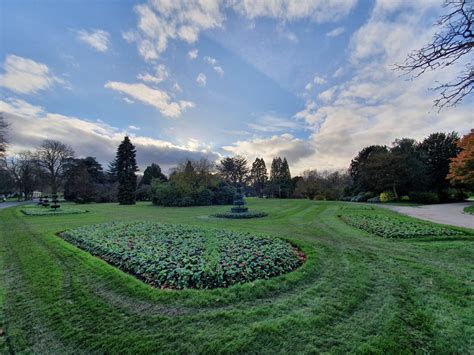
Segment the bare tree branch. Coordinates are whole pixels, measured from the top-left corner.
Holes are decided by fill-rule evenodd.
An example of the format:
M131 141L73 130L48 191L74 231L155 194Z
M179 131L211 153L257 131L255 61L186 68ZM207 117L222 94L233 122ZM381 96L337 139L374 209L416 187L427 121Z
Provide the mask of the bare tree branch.
M473 31L474 11L473 0L447 0L443 6L451 11L439 19L436 25L440 27L440 31L435 34L431 43L420 49L410 54L402 65L396 65L396 68L412 75L416 78L428 71L440 69L452 65L471 51L474 46L474 35ZM471 61L466 66L465 70L458 74L457 78L451 82L442 84L433 89L440 91L441 97L435 100L435 104L440 110L445 107L454 106L461 102L465 96L469 95L473 91L474 81L474 67Z

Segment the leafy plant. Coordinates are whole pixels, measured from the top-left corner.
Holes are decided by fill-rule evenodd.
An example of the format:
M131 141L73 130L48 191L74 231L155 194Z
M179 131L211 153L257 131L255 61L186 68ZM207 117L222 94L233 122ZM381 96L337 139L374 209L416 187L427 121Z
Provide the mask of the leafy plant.
M141 222L125 223L120 221L106 224L85 226L62 233L64 239L89 252L157 287L179 289L191 288L206 289L229 286L234 284L252 281L258 279L267 279L293 270L303 262L300 252L289 243L281 239L242 233L219 230L211 230L190 226Z
M451 236L460 235L464 235L464 231L456 230L451 228L417 222L406 219L402 219L374 214L353 214L339 216L343 221L352 226L366 231L373 234L386 238L403 238L426 237Z

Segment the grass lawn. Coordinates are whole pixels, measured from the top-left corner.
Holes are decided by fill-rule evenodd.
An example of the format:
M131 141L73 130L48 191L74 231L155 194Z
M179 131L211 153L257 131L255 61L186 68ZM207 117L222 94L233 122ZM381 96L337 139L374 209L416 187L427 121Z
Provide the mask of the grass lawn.
M24 216L19 207L0 210L0 335L0 352L70 353L85 352L115 353L120 352L140 353L163 352L196 353L260 352L270 353L322 352L421 353L474 353L474 238L473 231L464 230L468 235L460 235L399 239L382 238L346 224L338 215L371 213L400 220L414 220L374 206L373 210L357 204L300 200L249 200L249 208L270 213L268 217L245 220L209 218L211 214L226 211L229 207L161 208L144 202L132 207L113 204L87 204L88 213L74 215ZM306 253L307 261L293 272L264 281L257 281L224 289L175 291L155 289L56 236L58 232L95 223L138 220L192 225L283 237L300 247Z
M472 214L474 214L474 205L470 206L464 208L464 212Z

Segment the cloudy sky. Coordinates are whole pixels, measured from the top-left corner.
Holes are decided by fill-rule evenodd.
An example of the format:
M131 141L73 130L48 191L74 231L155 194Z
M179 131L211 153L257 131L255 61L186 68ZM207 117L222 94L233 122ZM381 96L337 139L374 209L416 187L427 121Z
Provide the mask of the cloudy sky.
M287 156L293 175L308 169L345 169L352 158L364 145L389 144L397 137L421 138L435 131L456 131L466 134L474 125L472 96L457 107L438 111L432 107L437 94L430 89L456 73L455 67L410 81L392 68L394 64L401 63L408 53L428 42L434 33L433 24L443 11L442 0L244 0L54 1L3 0L0 5L0 108L10 123L10 154L36 147L44 138L57 139L72 145L78 156L93 155L105 164L113 158L116 147L125 134L131 135L137 148L139 166L143 167L154 161L166 169L187 158L196 159L204 156L214 159L228 155L243 154L252 160L257 156L264 157L268 166L274 156Z

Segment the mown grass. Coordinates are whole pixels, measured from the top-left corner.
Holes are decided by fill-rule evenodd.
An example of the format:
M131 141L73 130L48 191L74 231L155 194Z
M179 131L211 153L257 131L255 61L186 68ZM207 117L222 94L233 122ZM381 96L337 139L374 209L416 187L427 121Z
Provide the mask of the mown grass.
M70 353L113 352L145 353L156 352L199 353L257 352L274 353L315 352L344 353L472 353L474 349L473 235L459 237L416 238L405 240L389 240L372 235L343 223L337 215L358 212L357 204L295 200L250 200L250 207L270 213L268 217L249 220L224 220L207 217L228 207L164 208L141 202L136 206L121 206L113 204L87 206L89 213L77 215L60 215L47 218L22 215L18 207L0 211L0 326L5 334L0 337L0 348L6 352ZM307 257L305 264L293 272L268 280L233 286L227 289L171 291L155 289L62 240L56 233L75 227L114 220L123 221L141 220L187 224L240 231L248 231L286 238L303 249ZM397 214L377 208L365 212L400 218Z
M464 208L464 212L472 214L474 214L474 205L470 206Z

